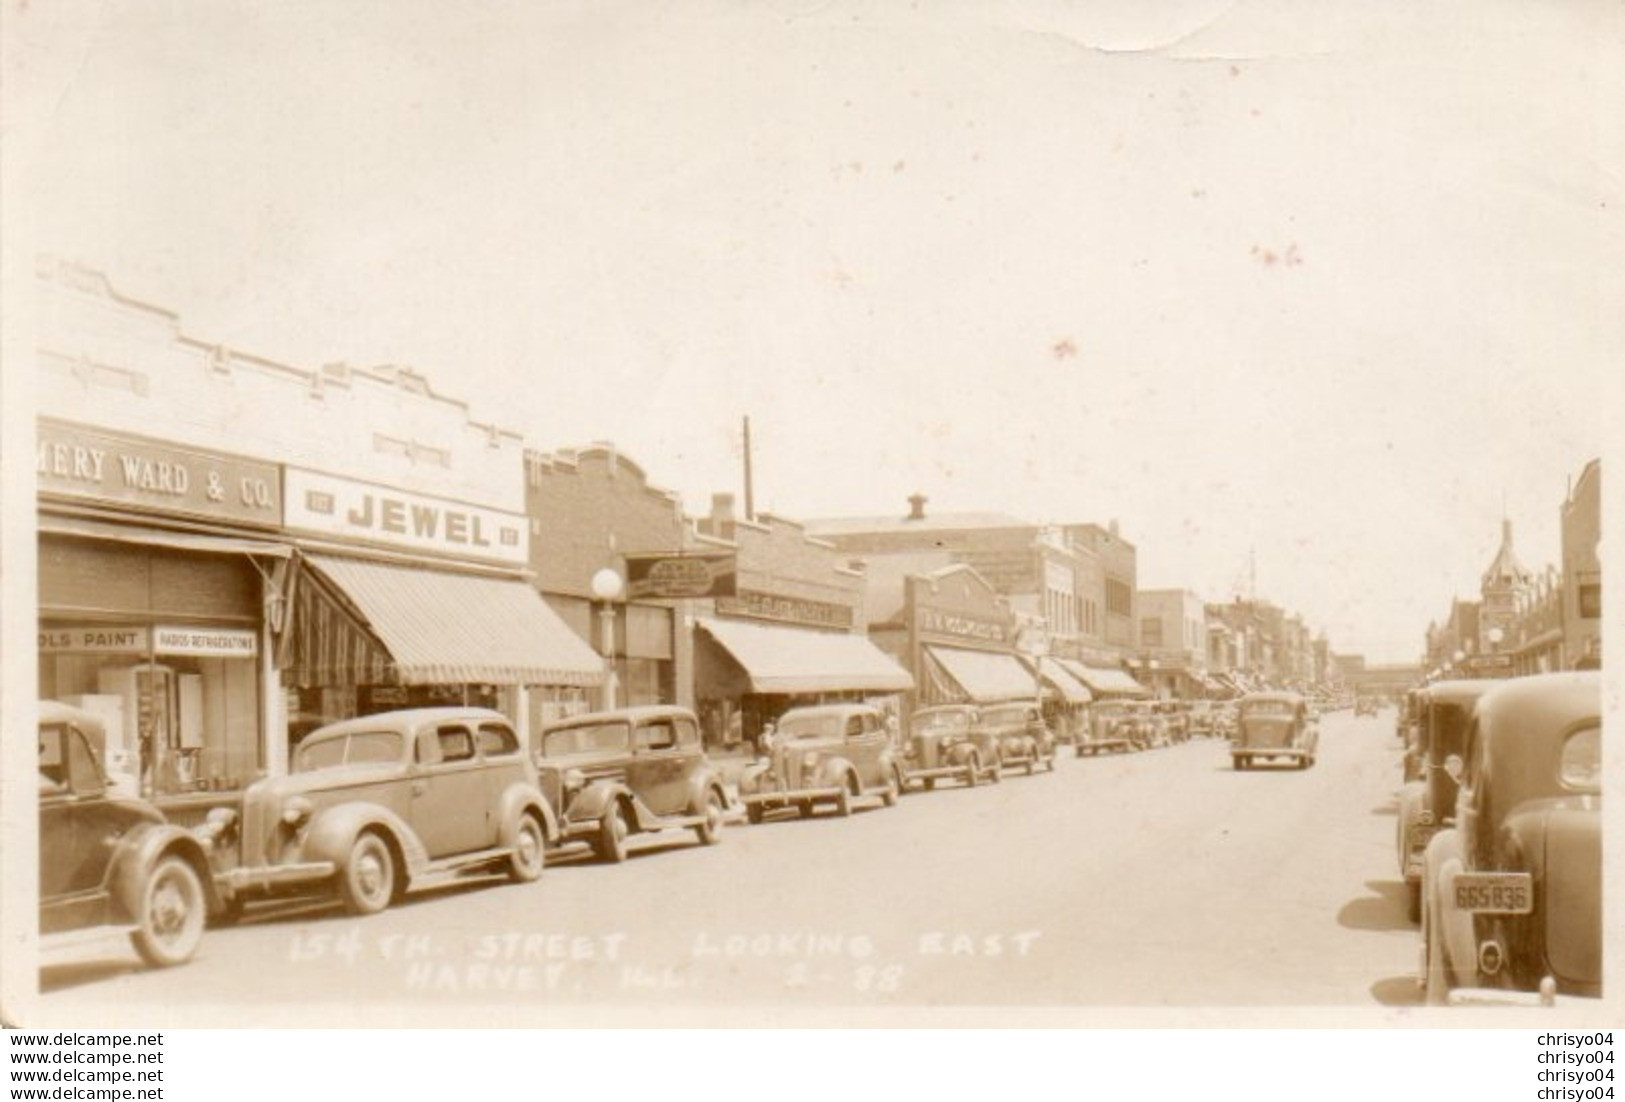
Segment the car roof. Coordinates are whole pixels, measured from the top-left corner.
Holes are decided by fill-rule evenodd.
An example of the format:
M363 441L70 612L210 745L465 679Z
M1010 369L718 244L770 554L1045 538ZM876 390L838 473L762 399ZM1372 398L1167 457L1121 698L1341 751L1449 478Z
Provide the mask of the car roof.
M325 725L306 735L301 744L309 743L313 739L330 737L361 731L395 730L405 732L415 731L424 726L457 720L496 721L512 726L507 717L492 709L473 707L431 707L390 711L350 718Z
M1258 702L1276 702L1301 703L1305 700L1300 694L1284 691L1268 691L1248 694L1241 698L1241 703Z
M544 724L543 733L571 727L597 725L622 722L634 725L656 719L669 717L686 719L698 723L697 717L691 710L675 705L642 705L625 708L579 714Z
M38 704L38 722L42 724L70 723L81 728L92 728L100 733L104 727L104 722L98 714L54 700L40 700Z
M1522 677L1506 680L1479 699L1476 713L1481 738L1489 740L1489 751L1498 758L1519 758L1532 744L1549 741L1559 734L1588 722L1600 724L1602 697L1600 671L1578 671ZM1543 756L1530 751L1530 758Z
M1423 698L1429 705L1439 703L1460 705L1473 703L1489 690L1503 683L1501 679L1456 679L1436 682L1426 688Z
M794 716L842 715L863 712L879 714L880 710L872 705L853 703L814 705L791 708L781 715L781 720Z

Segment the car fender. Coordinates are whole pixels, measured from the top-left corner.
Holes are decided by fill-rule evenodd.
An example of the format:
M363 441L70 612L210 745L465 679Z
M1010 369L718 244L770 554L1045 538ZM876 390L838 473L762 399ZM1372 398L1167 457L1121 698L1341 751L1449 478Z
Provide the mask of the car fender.
M697 770L689 779L687 806L692 814L703 814L708 796L714 792L718 795L725 809L731 805L718 773L714 769L706 768Z
M849 759L838 756L830 756L819 762L816 774L819 787L846 787L848 775L857 775L857 771Z
M623 799L636 802L629 788L619 781L601 780L591 782L576 794L569 803L565 813L566 820L574 822L601 820L610 806L615 802Z
M342 868L359 834L370 828L379 830L396 846L404 862L408 880L425 866L429 859L427 851L415 832L402 818L386 807L363 801L354 801L336 805L319 811L307 831L302 845L303 859L309 861L330 861L338 868Z
M1457 829L1447 829L1434 835L1427 845L1423 878L1423 890L1432 909L1434 927L1429 936L1439 938L1445 952L1451 986L1469 986L1476 980L1477 948L1473 915L1457 910L1454 903L1454 879L1464 868L1461 840Z
M120 839L111 864L113 869L111 898L119 917L132 922L139 911L139 902L146 878L153 866L166 854L175 853L187 860L203 885L209 913L217 912L222 904L206 852L196 837L177 825L169 823L143 824Z
M742 772L737 783L739 792L743 795L755 794L769 787L765 782L770 776L771 764L763 762L756 762L747 766Z
M557 820L548 802L539 790L527 784L515 782L505 789L498 801L498 816L501 826L500 833L501 845L510 846L515 844L521 817L527 813L533 813L542 821L546 842L551 843L557 842L560 832Z
M977 747L971 742L960 742L950 747L947 753L948 763L954 766L964 766L970 759L973 753L977 752Z

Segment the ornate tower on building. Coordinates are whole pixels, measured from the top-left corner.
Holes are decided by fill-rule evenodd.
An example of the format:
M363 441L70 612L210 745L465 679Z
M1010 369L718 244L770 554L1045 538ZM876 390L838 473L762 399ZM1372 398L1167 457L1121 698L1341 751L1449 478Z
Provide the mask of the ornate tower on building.
M1512 525L1510 519L1503 519L1501 543L1496 555L1481 577L1481 604L1478 627L1477 650L1481 653L1491 653L1499 649L1505 641L1510 641L1520 605L1532 590L1535 576L1518 560L1513 546Z

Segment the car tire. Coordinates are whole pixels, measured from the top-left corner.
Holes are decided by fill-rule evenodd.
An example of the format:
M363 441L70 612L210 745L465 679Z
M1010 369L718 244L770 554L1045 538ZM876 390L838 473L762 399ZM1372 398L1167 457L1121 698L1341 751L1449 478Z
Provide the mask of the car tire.
M989 781L993 784L998 784L1002 782L1003 776L1003 770L1002 765L999 761L995 760L989 770Z
M976 787L979 781L980 765L979 757L973 754L967 762L964 780L966 787Z
M159 858L145 879L138 902L137 925L131 936L133 946L145 962L157 968L183 964L194 955L201 941L206 923L207 902L202 882L193 866L181 856L172 853Z
M611 864L624 862L627 854L626 842L628 830L621 802L617 799L607 807L601 820L594 848L600 860Z
M1450 985L1448 957L1441 937L1430 928L1432 915L1424 916L1423 929L1423 953L1424 973L1423 980L1424 1002L1429 1005L1447 1005Z
M1421 916L1421 883L1416 881L1409 881L1404 884L1407 920L1414 924L1419 923Z
M700 843L706 845L714 845L719 841L724 821L725 810L720 796L714 789L707 792L702 810L703 820L693 828Z
M357 837L339 874L338 883L340 898L347 912L358 916L376 914L386 909L395 898L397 871L390 845L376 831L366 831Z
M811 800L801 800L796 803L798 815L802 818L809 818L813 816L816 808Z
M844 778L835 799L834 808L837 817L849 817L852 813L851 795L848 783Z
M897 804L901 794L903 782L899 771L895 767L891 770L888 780L888 784L882 796L882 802L885 807L892 807Z
M507 870L509 878L515 883L527 883L536 881L542 875L545 864L546 830L542 822L534 812L526 812L521 816L516 832L513 850L508 859Z
M763 805L759 803L751 803L746 805L746 816L747 822L753 825L758 825L762 823L765 815L765 809Z
M928 777L922 780L922 790L928 792L933 791L935 786L935 778Z

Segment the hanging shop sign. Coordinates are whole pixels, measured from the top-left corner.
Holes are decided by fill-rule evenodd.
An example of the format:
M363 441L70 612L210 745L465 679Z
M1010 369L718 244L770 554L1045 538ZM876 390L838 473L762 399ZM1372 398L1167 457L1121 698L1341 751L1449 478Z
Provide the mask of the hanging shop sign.
M625 556L628 596L633 600L650 598L667 599L721 597L735 597L737 575L736 556L732 551L670 554L629 554Z
M375 543L404 549L521 566L528 562L528 546L523 536L528 522L523 515L421 494L297 468L285 468L286 527L319 535Z
M274 465L41 418L36 426L36 477L39 494L127 506L258 526L277 527L282 521L279 469Z

